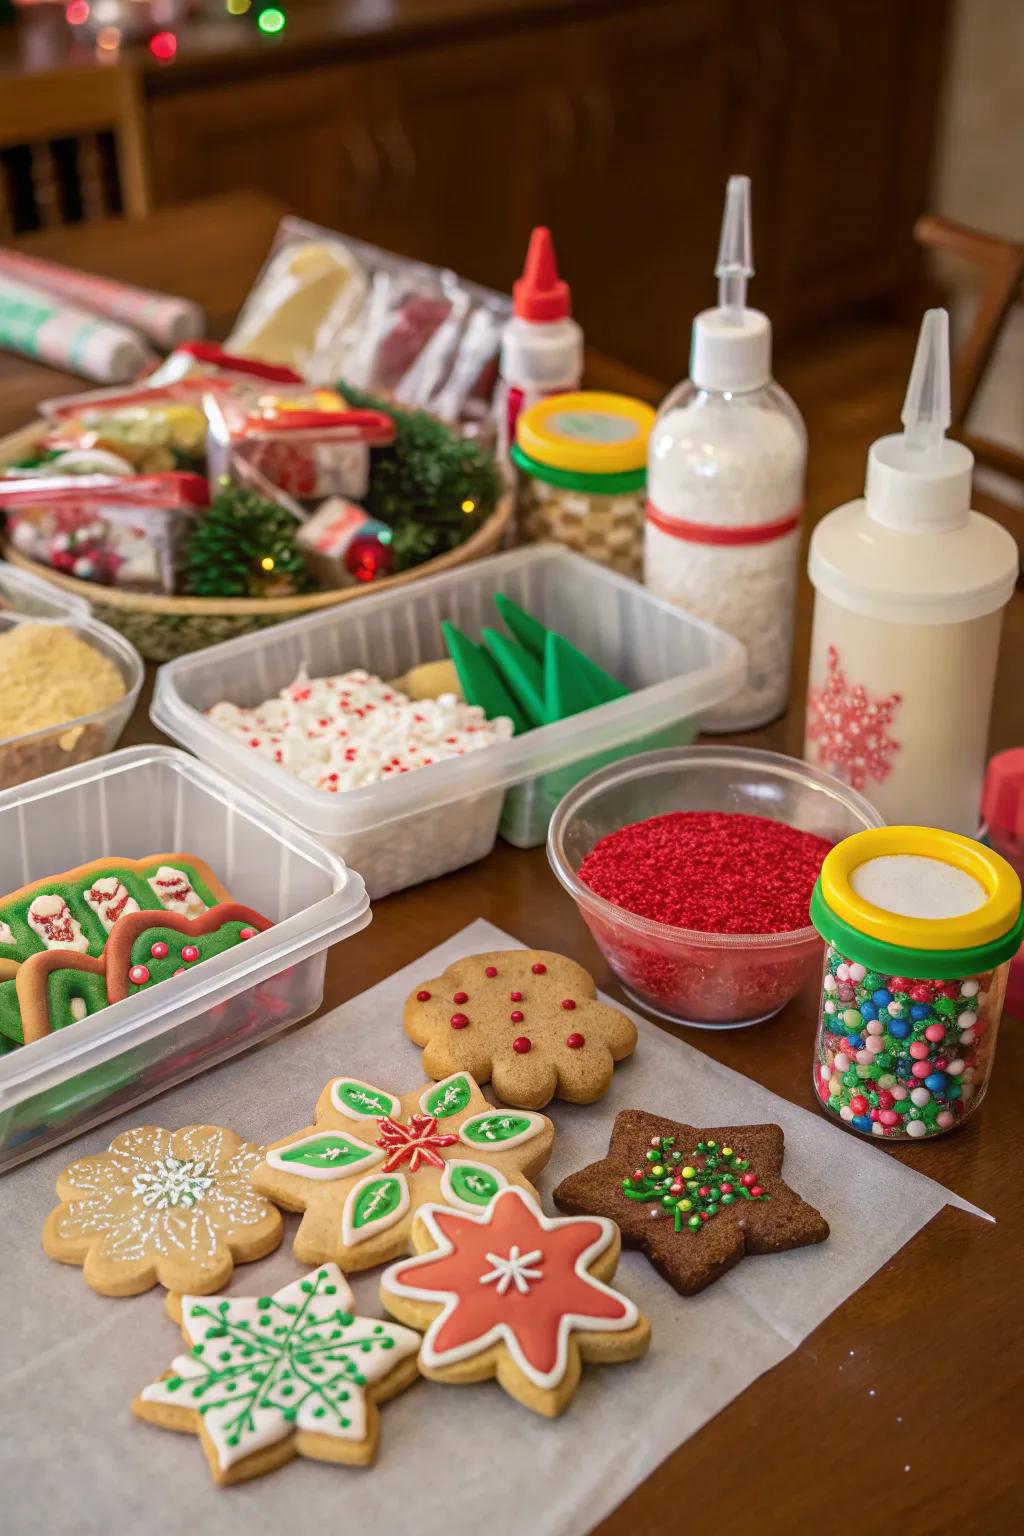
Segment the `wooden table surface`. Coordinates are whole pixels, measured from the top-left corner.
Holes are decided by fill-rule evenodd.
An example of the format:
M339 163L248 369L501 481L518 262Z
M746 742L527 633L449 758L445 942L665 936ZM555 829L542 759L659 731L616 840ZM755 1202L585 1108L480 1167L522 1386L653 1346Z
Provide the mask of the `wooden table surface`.
M1024 1115L1024 1024L1006 1020L986 1106L963 1132L909 1148L878 1148L945 1184L998 1217L995 1226L948 1207L800 1347L669 1458L600 1528L602 1536L675 1536L679 1532L787 1533L815 1529L858 1536L876 1527L901 1536L1011 1532L1024 1520L1018 1465L1023 1343L1019 1283L1024 1250ZM582 961L611 993L617 991L573 904L550 875L543 849L524 853L499 842L490 858L461 872L378 902L371 927L329 955L324 1009L333 1008L483 915L531 946L558 948ZM29 237L23 247L107 274L186 294L206 305L213 331L223 332L258 269L281 210L266 199L241 194L158 213L137 224L111 224ZM779 375L804 409L810 433L809 522L860 491L869 441L895 426L915 337L906 326L876 323L833 333L783 360ZM816 994L814 982L777 1018L755 1029L730 1032L679 1031L692 1045L797 1104L813 1107L810 1077ZM1017 592L1008 614L992 729L992 750L1024 742L1024 595ZM0 357L0 433L22 423L40 398L75 386L78 382L8 357ZM784 719L742 740L799 753L811 593L804 581L799 604L793 709ZM592 359L591 382L658 395L658 386L600 359ZM146 716L147 689L124 743L159 739Z

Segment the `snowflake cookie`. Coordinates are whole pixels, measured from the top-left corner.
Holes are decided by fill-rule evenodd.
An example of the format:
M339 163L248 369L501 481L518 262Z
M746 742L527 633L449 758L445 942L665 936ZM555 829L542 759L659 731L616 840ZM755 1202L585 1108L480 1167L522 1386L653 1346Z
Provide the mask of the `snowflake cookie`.
M421 1208L412 1233L418 1257L392 1265L381 1279L381 1300L395 1318L425 1330L419 1368L429 1378L460 1385L495 1378L510 1396L544 1416L556 1417L570 1402L581 1376L581 1361L610 1364L639 1358L648 1350L650 1327L633 1302L610 1287L620 1254L620 1237L614 1222L601 1217L547 1218L534 1198L521 1189L506 1188L481 1209L460 1211L432 1205Z
M177 1357L168 1372L143 1390L132 1406L137 1416L161 1427L199 1434L215 1481L225 1486L272 1471L298 1455L322 1461L366 1465L373 1461L379 1438L378 1405L410 1385L417 1377L418 1334L384 1320L355 1315L353 1294L338 1267L328 1264L267 1297L204 1298L193 1295L168 1296L168 1312L180 1324L191 1353Z
M479 954L454 963L439 977L421 983L409 994L404 1011L404 1031L423 1049L422 1062L425 1073L438 1079L459 1070L469 1072L480 1082L491 1081L496 1095L507 1104L538 1109L555 1097L574 1103L590 1103L602 1097L610 1087L614 1063L630 1055L636 1046L637 1028L622 1012L597 1000L595 981L580 965L558 954L532 949Z
M683 1295L697 1294L747 1254L770 1254L824 1241L830 1233L826 1219L782 1181L784 1137L781 1127L772 1124L699 1128L631 1108L617 1114L606 1157L566 1177L553 1192L556 1205L566 1212L598 1212L618 1223L626 1247L641 1247L664 1278Z
M508 1183L531 1189L527 1181L548 1162L553 1138L552 1122L540 1114L495 1110L469 1073L460 1072L401 1096L356 1079L340 1076L325 1087L315 1110L315 1124L271 1144L253 1178L253 1187L286 1209L305 1212L294 1241L294 1255L304 1265L333 1260L348 1272L366 1269L410 1252L410 1229L419 1206L439 1200L462 1209L477 1209Z
M174 1132L146 1125L116 1136L108 1151L76 1161L59 1176L56 1189L62 1203L49 1215L43 1230L43 1248L52 1259L82 1266L86 1282L103 1295L126 1296L143 1292L158 1282L172 1291L206 1294L220 1289L230 1279L235 1263L260 1258L278 1246L284 1229L280 1211L251 1188L250 1177L263 1158L263 1148L241 1140L233 1131L211 1126L193 1126Z

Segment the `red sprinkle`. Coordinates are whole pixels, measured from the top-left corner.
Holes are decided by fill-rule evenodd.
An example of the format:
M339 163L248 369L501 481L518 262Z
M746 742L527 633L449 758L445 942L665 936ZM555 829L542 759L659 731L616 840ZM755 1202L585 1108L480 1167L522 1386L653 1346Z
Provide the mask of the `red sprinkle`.
M199 949L194 945L183 945L181 952L181 957L185 962L190 963L197 961L199 958Z
M585 1043L585 1036L577 1032L573 1032L566 1037L566 1046L570 1049L578 1049L583 1047Z
M497 968L493 966L489 966L485 968L485 976L489 978L493 978L497 976L498 972Z
M532 1047L532 1044L529 1038L524 1036L519 1036L513 1042L513 1050L518 1054L528 1054Z
M545 964L538 962L531 967L533 973L539 975L546 974L547 968Z
M564 999L561 1003L562 1010L573 1011L576 1007L575 1001L571 999Z
M516 1023L522 1022L524 1018L524 1014L519 1010L515 1010L511 1012L510 1017L511 1022Z
M523 994L519 991L510 991L510 1000L514 1002L518 1002L522 1001Z
M457 1004L463 1004L468 1001L468 994L463 991L457 991L453 996L453 1002Z
M832 845L827 840L764 817L736 813L675 812L625 826L599 840L580 865L579 878L604 899L641 916L678 927L697 931L742 934L786 932L809 925L809 900L823 860Z
M461 1029L467 1027L470 1021L466 1015L462 1013L454 1013L450 1019L450 1024L453 1029Z
M419 990L416 995L418 1001L423 1002L430 1000L431 995L428 990Z

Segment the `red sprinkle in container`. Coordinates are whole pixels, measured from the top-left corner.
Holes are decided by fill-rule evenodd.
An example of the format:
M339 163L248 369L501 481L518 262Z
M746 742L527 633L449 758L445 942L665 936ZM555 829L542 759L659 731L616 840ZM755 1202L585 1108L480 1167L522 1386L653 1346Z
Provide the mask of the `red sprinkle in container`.
M782 755L753 749L707 746L668 749L635 756L606 767L579 783L560 803L550 824L547 855L556 875L573 897L607 962L632 1001L663 1018L700 1027L738 1027L762 1021L782 1009L821 961L821 941L809 919L808 902L822 859L834 843L856 831L882 825L881 817L863 797L821 770Z

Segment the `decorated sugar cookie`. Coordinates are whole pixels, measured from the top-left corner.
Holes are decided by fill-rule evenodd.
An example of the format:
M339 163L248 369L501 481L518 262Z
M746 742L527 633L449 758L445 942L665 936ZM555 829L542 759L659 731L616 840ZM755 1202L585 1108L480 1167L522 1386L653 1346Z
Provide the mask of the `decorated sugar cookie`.
M480 1082L491 1081L496 1096L508 1104L538 1109L555 1097L575 1103L591 1103L604 1095L610 1087L614 1063L632 1054L638 1036L634 1024L618 1010L597 1000L595 983L589 973L570 959L547 951L515 950L474 955L450 965L441 976L415 986L405 1004L404 1031L423 1049L422 1062L426 1074L440 1079L459 1070L471 1073Z
M579 1383L582 1361L609 1364L636 1359L646 1353L651 1328L632 1301L610 1287L621 1248L616 1224L603 1217L547 1218L534 1197L521 1189L505 1188L481 1209L460 1211L432 1205L421 1208L412 1234L418 1257L396 1263L381 1278L381 1300L397 1319L426 1330L419 1361L424 1376L461 1385L495 1378L514 1399L551 1418L565 1410Z
M160 1284L173 1291L206 1294L217 1290L229 1281L236 1263L260 1258L278 1246L284 1228L279 1210L251 1189L250 1176L262 1159L263 1149L241 1139L233 1131L211 1126L193 1126L175 1132L145 1125L117 1136L107 1152L77 1160L59 1176L56 1189L61 1201L43 1226L43 1247L52 1259L82 1266L85 1280L94 1289L108 1296L128 1296Z
M333 1260L348 1272L370 1268L410 1251L410 1229L419 1206L438 1200L461 1209L477 1210L508 1184L524 1187L549 1159L553 1137L552 1123L541 1114L495 1109L468 1073L456 1073L439 1083L430 1083L402 1096L355 1078L339 1077L326 1086L317 1104L314 1124L268 1146L265 1159L253 1175L253 1187L286 1209L305 1212L294 1241L295 1258L307 1265Z
M782 1181L784 1138L781 1128L772 1124L701 1129L629 1108L616 1116L607 1156L564 1179L553 1192L556 1205L564 1211L598 1213L617 1222L626 1246L642 1248L659 1272L680 1294L693 1295L706 1287L747 1254L770 1254L823 1241L830 1235L827 1220Z
M353 1294L338 1267L330 1263L269 1296L214 1298L169 1295L168 1312L180 1324L191 1353L176 1357L169 1371L142 1391L131 1407L137 1416L161 1427L199 1434L215 1482L226 1486L272 1471L297 1455L328 1462L365 1465L373 1461L380 1436L377 1406L415 1381L420 1335L388 1321L355 1315Z

